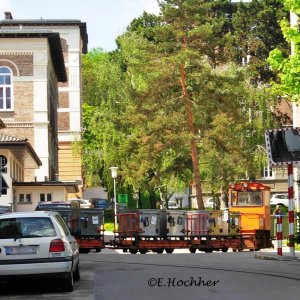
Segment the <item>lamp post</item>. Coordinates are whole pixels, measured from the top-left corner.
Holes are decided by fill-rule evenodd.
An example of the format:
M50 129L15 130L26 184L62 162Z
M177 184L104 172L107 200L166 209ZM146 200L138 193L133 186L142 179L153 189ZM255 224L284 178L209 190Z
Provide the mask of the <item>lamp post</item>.
M116 183L117 173L118 167L113 167L109 168L111 169L111 175L114 181L114 226L116 230L117 220L117 205L116 200L117 202L116 197Z

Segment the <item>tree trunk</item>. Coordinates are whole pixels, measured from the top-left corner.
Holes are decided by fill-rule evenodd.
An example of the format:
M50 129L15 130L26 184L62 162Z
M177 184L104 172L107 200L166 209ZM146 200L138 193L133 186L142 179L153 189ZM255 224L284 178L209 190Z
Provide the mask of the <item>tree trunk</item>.
M198 207L198 209L203 210L205 209L202 194L202 190L199 171L198 160L197 147L195 137L195 133L193 119L193 115L191 107L191 103L189 97L186 87L185 78L185 67L183 63L181 65L181 84L184 97L185 104L188 117L188 125L189 131L191 135L190 146L192 161L194 177L194 181L196 192L196 196Z
M138 191L138 208L143 209L143 205L141 197L141 193L142 192Z
M155 209L156 207L156 201L155 192L156 191L152 190L150 192L150 207L151 209Z

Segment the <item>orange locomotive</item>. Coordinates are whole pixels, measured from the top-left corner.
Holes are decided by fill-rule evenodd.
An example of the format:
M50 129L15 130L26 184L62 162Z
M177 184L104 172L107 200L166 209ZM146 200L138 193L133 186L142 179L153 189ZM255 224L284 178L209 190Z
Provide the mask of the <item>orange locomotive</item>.
M241 182L230 186L229 191L229 213L240 213L240 226L239 230L243 240L243 245L242 249L253 249L258 250L262 248L268 248L272 247L270 232L270 187L260 183L254 182Z

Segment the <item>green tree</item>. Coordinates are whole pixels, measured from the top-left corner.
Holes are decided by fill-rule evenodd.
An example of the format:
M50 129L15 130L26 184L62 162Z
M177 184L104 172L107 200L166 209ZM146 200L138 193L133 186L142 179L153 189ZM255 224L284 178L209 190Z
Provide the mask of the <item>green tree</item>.
M279 21L288 15L288 11L283 6L281 0L253 0L248 2L241 2L236 5L236 12L233 13L232 22L232 38L230 46L228 45L228 52L232 59L239 64L243 62L248 64L248 71L251 75L252 83L255 84L268 83L274 75L268 65L266 60L271 50L278 48L285 51L289 48L280 29Z
M291 100L298 103L300 98L300 78L299 74L300 62L300 34L297 26L293 26L291 27L289 22L287 19L283 19L280 24L284 36L289 44L293 47L293 51L292 55L288 55L284 52L277 48L272 51L269 56L268 61L274 70L278 71L278 80L274 80L272 83L272 87L275 94L286 97ZM292 10L298 17L300 13L300 5L299 1L282 0L286 8Z
M194 170L194 178L200 177L198 166L202 159L197 157L200 148L203 159L208 158L205 154L209 149L202 147L202 137L215 128L214 122L222 113L234 116L235 123L239 124L248 123L248 109L250 98L246 98L249 89L244 74L235 67L223 65L227 60L224 49L229 37L224 27L228 22L224 14L217 10L214 14L215 1L160 1L162 10L161 23L151 23L151 39L147 33L149 28L136 30L131 29L118 40L121 52L126 62L127 68L135 93L135 103L131 104L126 120L132 120L128 127L135 128L127 141L128 149L132 149L133 159L128 159L128 171L139 175L132 178L135 182L137 177L143 182L145 174L156 187L165 182L164 186L170 185L174 182L187 182L192 180L191 171ZM240 133L238 148L245 149L250 146L246 142L241 146L244 135ZM249 163L245 163L239 172L231 170L232 174L239 175L246 172ZM235 164L238 159L232 160L231 168L238 168ZM237 128L250 131L248 127L237 126ZM231 126L227 126L225 130L230 130ZM225 174L222 178L230 178ZM202 174L206 173L204 166ZM229 147L225 150L230 153ZM200 208L202 203L197 203ZM190 139L190 145L186 142ZM240 157L243 152L239 151Z
M112 182L109 168L112 166L120 166L120 161L124 159L120 157L118 149L121 144L125 134L121 127L122 114L125 110L128 100L130 92L127 81L120 58L118 53L106 53L99 49L94 50L83 56L83 97L84 101L83 108L83 123L84 127L83 140L83 144L79 145L83 154L83 158L84 172L86 180L86 186L99 186L100 183L105 187L112 188Z
M270 98L261 87L251 85L248 78L249 68L241 68L229 63L228 45L232 44L232 24L227 12L234 13L234 7L227 1L168 0L159 1L162 13L159 17L145 14L131 23L126 33L118 38L118 51L106 53L96 49L83 58L84 110L85 138L84 149L85 172L90 176L88 183L92 184L101 178L103 186L109 186L111 182L109 167L115 165L120 167L121 181L124 187L130 187L134 191L159 191L163 201L167 201L173 191L181 190L192 182L197 184L198 208L204 208L201 197L203 181L215 192L221 189L226 190L228 182L243 177L256 175L256 162L261 154L256 146L263 143L263 131L272 121L268 108Z

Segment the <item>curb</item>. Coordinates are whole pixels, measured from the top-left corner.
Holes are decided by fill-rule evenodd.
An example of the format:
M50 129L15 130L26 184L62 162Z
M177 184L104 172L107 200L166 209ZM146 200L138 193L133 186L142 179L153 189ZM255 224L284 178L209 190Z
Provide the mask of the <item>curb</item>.
M298 257L285 256L281 256L267 255L256 254L255 253L254 258L258 259L267 260L286 261L293 261L300 262L300 258Z

